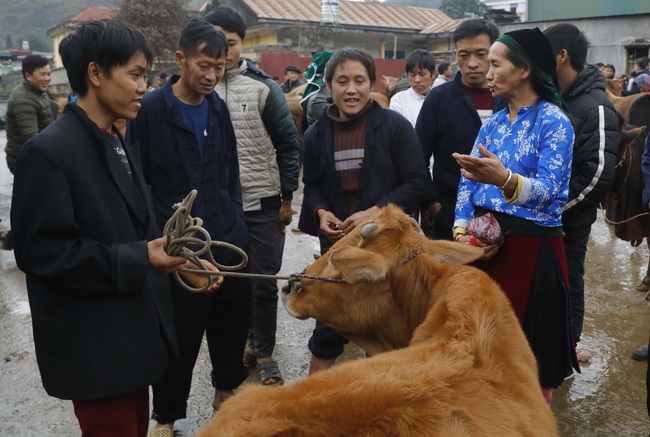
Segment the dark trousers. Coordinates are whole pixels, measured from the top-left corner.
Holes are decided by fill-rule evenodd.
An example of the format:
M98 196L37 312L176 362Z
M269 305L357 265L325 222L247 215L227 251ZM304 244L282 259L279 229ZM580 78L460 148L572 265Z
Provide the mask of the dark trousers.
M175 321L179 350L179 359L171 363L163 378L153 386L153 418L160 423L169 423L186 417L187 400L190 392L193 371L201 345L202 339L205 332L212 366L212 384L219 390L235 390L248 376L247 367L243 365L242 358L250 317L251 295L249 278L227 277L219 289L211 294L191 293L183 289L173 281L172 294Z
M308 341L308 348L313 355L320 358L335 358L341 355L344 350L344 346L350 341L340 334L334 331L326 325L319 321L317 321L311 337ZM321 251L321 256L325 254L334 244L321 234L319 236Z
M564 240L570 290L570 294L572 335L575 343L580 341L583 324L585 308L584 297L584 287L585 261L591 225L564 229L565 235Z
M14 244L14 239L13 234L11 229L9 229L5 237L5 242L6 246L13 248ZM12 175L14 174L15 168L15 161L7 161L7 165Z
M249 264L251 273L273 275L277 274L281 268L285 238L285 234L280 230L279 209L273 209L245 212L244 219L249 231ZM276 337L278 294L277 280L252 278L251 282L252 294L252 314L249 332L249 338L254 342L256 355L259 358L271 357L276 343Z
M73 400L74 411L79 423L82 433L82 437L146 437L149 423L149 397L148 386L138 391L110 398L91 400Z
M453 240L453 226L455 214L455 203L451 203L444 200L441 201L442 207L432 223L422 225L423 231L428 238L439 240ZM429 217L428 213L425 217Z

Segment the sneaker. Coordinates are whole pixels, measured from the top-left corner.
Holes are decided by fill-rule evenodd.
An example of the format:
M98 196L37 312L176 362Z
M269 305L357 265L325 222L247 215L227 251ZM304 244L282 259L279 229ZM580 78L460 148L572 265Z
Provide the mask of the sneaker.
M648 344L646 344L640 347L632 353L632 358L639 361L647 361L648 359Z

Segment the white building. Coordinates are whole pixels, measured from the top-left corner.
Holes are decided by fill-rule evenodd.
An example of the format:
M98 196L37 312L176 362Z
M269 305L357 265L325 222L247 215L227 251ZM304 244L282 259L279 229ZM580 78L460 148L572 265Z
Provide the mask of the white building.
M511 12L517 14L522 22L527 20L527 0L480 0L483 4L489 8L503 10Z

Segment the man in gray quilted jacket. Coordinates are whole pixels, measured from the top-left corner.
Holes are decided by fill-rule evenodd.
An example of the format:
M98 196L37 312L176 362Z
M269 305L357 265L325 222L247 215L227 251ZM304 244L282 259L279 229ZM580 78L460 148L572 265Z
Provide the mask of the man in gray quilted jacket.
M252 63L240 58L246 26L240 15L233 8L219 7L208 14L205 19L225 33L229 48L226 64L226 73L215 89L219 95L227 104L236 135L244 208L244 217L250 236L250 247L249 260L251 273L276 274L281 267L285 238L285 228L292 220L291 204L293 193L298 187L299 167L299 144L296 127L281 89L270 76L256 68ZM263 385L283 384L281 372L273 357L276 330L278 289L276 280L252 279L253 312L247 345L243 356L249 366L256 364Z

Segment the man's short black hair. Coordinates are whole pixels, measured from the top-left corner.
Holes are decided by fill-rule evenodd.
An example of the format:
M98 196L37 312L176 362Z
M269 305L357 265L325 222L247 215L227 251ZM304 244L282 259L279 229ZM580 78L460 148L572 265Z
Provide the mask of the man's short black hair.
M27 55L22 62L22 70L23 78L25 78L27 73L33 74L35 70L43 67L47 66L49 62L45 57L38 55Z
M445 71L449 68L450 64L451 63L442 62L444 63L439 64L438 67L438 71L439 75L444 75Z
M165 72L163 71L159 73L155 76L162 79L166 79L168 78L168 74Z
M302 73L302 71L297 67L293 65L288 65L285 69L284 74L286 74L291 71L293 72Z
M470 19L459 24L453 34L454 44L461 40L476 37L482 34L488 35L491 43L494 43L499 36L499 28L492 22L485 19L480 19Z
M360 48L346 47L335 52L327 63L325 68L326 82L330 87L336 70L339 66L348 61L356 61L361 63L365 68L368 74L371 84L374 84L376 80L376 69L373 57L365 50Z
M212 24L204 20L194 19L190 19L182 31L179 43L179 49L186 57L190 57L198 52L199 48L201 53L212 58L219 58L223 56L227 56L228 50L228 45L224 34Z
M95 20L81 23L67 36L61 42L59 50L67 74L71 89L80 96L84 96L88 93L87 75L88 65L93 62L97 63L108 77L110 75L113 67L127 64L136 53L142 53L150 67L153 61L153 55L143 34L133 26L116 20Z
M551 44L554 56L559 54L563 48L569 55L572 69L580 73L586 62L586 59L589 46L589 43L584 33L577 27L570 23L561 23L552 26L543 31L544 34Z
M207 14L204 18L211 24L220 27L226 31L230 32L234 32L243 40L245 36L247 28L241 16L233 9L229 7L223 6L222 7L218 7Z
M643 70L647 69L650 59L647 57L642 57L636 62L639 67Z
M405 69L408 74L410 72L417 68L421 70L427 69L431 74L435 74L435 59L431 53L424 49L416 49L411 52L408 56L406 62Z

